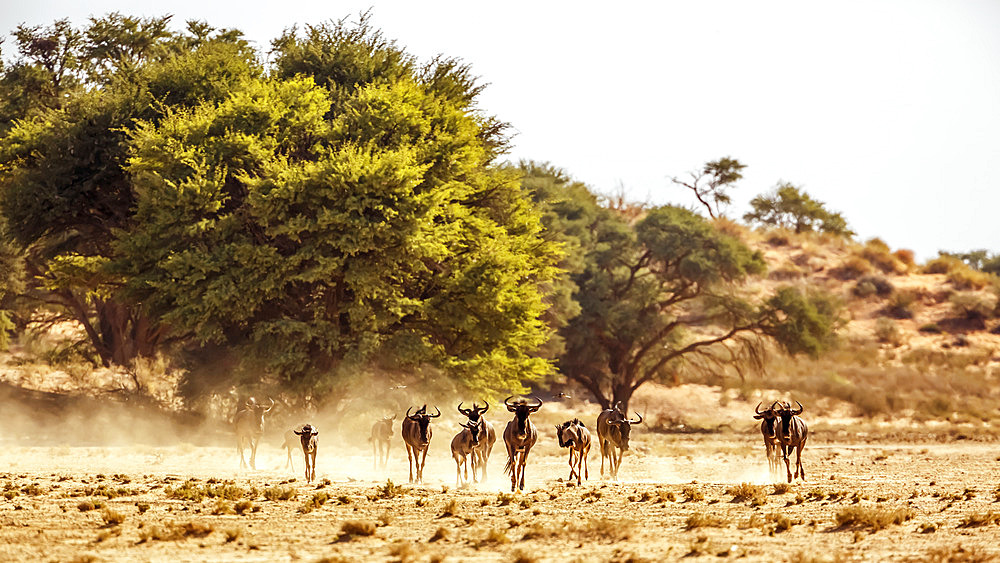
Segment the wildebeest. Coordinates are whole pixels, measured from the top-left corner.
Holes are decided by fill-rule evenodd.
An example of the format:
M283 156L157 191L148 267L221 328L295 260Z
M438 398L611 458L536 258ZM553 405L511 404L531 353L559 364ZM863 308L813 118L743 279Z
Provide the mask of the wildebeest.
M560 447L569 448L569 465L571 470L568 480L572 480L575 474L577 478L577 485L581 484L581 474L589 480L589 470L587 466L587 459L591 445L591 433L579 419L564 422L560 425L555 426Z
M384 469L387 465L389 453L390 440L392 435L392 424L396 417L396 414L382 418L373 424L369 440L372 444L373 450L373 468L377 470L380 466Z
M438 408L436 415L426 414L426 404L413 414L409 414L412 407L408 408L406 418L402 421L401 432L406 448L410 466L410 483L414 483L414 464L416 468L416 482L422 483L422 475L426 460L427 451L432 434L430 426L430 419L438 417L442 414ZM421 459L421 452L424 454Z
M489 402L484 402L484 407L478 407L474 401L472 409L462 409L462 402L457 407L459 412L468 417L469 421L473 423L481 421L483 426L483 437L476 446L473 453L476 458L476 462L473 467L473 480L476 481L475 469L480 469L479 481L485 481L487 477L487 463L496 440L496 434L494 426L482 416L489 410Z
M525 480L524 474L527 456L537 439L537 430L528 417L542 406L542 401L535 396L536 405L530 403L522 397L513 403L509 402L512 396L507 398L504 402L510 412L514 413L514 417L507 425L504 431L503 436L508 456L504 471L511 475L512 493L517 488L523 491Z
M246 401L244 408L237 413L234 418L234 423L236 430L237 446L241 459L241 469L247 466L243 452L245 447L251 447L250 467L255 470L255 455L261 437L264 431L264 414L270 411L274 405L273 399L269 399L271 404L266 407L258 405L255 398L251 397Z
M315 464L318 446L318 430L308 424L302 427L301 431L297 430L293 431L300 439L301 446L305 460L305 474L306 482L310 483L315 480Z
M597 432L602 459L601 464L601 475L604 476L604 461L607 456L609 460L609 471L612 478L617 480L618 472L624 451L628 451L631 425L642 423L642 416L637 413L638 420L631 420L626 418L618 403L614 408L602 411L597 420Z
M471 457L472 474L474 480L479 459L476 453L476 449L484 437L483 421L481 419L477 422L461 423L463 429L453 439L451 443L451 451L456 464L457 477L456 482L456 487L460 487L463 483L462 473L463 465L465 470L464 483L469 481L469 466Z
M297 427L292 429L286 430L283 436L283 441L281 448L286 449L286 470L290 469L294 472L294 466L292 454L293 450L297 450L299 448L300 442L295 432L297 430L302 430L302 426Z
M777 424L777 414L773 408L779 403L775 401L770 408L764 411L759 411L760 403L755 408L755 414L754 419L761 419L760 429L765 447L765 451L769 466L769 470L772 476L776 476L780 468L779 447L776 430Z
M786 467L787 477L789 483L793 482L793 474L789 465L789 455L794 447L796 454L796 465L795 476L805 480L805 476L801 461L801 454L808 436L808 428L806 424L798 415L803 412L803 405L797 401L799 409L794 411L786 401L776 410L777 418L777 426L776 430L777 438Z

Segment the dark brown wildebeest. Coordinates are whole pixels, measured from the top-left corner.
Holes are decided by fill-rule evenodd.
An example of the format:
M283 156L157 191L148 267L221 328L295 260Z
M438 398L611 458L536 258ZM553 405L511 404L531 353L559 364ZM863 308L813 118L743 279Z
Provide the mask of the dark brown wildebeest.
M427 451L432 434L430 426L430 419L438 417L442 414L438 408L436 415L426 414L426 404L413 414L409 414L412 407L408 409L406 417L402 422L401 432L406 448L409 461L410 473L410 483L414 483L414 464L416 468L416 483L422 483L422 475L426 460Z
M484 438L484 422L481 418L478 422L460 423L463 428L453 439L451 443L451 452L456 464L457 477L456 482L456 487L461 487L463 483L462 472L463 465L465 469L464 483L469 482L469 458L471 458L472 474L474 480L479 459L476 453L476 449Z
M587 459L591 445L591 433L579 419L574 419L555 426L560 447L569 448L569 464L571 471L568 480L572 480L575 474L577 478L577 485L581 484L581 474L589 480L589 470L587 464Z
M793 410L787 402L781 404L776 411L777 417L776 433L779 447L786 466L787 478L790 484L793 480L793 474L789 465L789 455L794 448L796 452L796 468L794 476L805 479L804 469L801 462L801 454L808 436L808 428L806 424L798 415L803 412L803 406L797 400L798 410Z
M527 399L521 398L513 403L509 402L512 396L507 398L504 402L510 412L514 413L514 417L506 426L503 436L508 455L505 471L511 475L512 492L518 488L523 491L525 482L524 474L527 457L538 436L537 430L528 417L542 406L542 401L534 396L535 404L528 403Z
M642 423L642 416L637 413L638 420L631 420L626 418L618 402L613 409L605 409L599 416L597 422L597 432L602 458L601 473L604 477L604 461L607 456L609 460L609 471L612 478L617 480L618 472L623 454L629 447L631 425Z
M477 481L475 473L477 467L481 473L478 481L485 481L487 477L487 463L496 440L496 434L494 426L482 416L489 408L489 402L484 402L484 407L478 407L474 401L472 409L463 409L461 402L458 407L458 411L469 418L470 423L482 421L483 425L483 437L476 446L473 455L477 458L473 466L473 480Z
M775 401L770 408L764 411L759 411L760 403L755 408L755 414L754 419L761 419L760 429L764 443L766 456L768 461L770 474L774 477L778 474L780 467L779 445L777 435L777 424L778 418L774 408L779 403Z
M270 411L274 405L274 401L270 398L270 405L266 407L258 405L255 398L251 397L246 401L244 408L235 415L234 419L237 441L237 446L241 459L241 469L247 466L243 453L245 447L251 447L250 468L255 469L255 455L261 437L264 431L264 414Z
M301 446L305 460L305 474L306 482L310 483L315 480L315 465L318 446L318 431L308 423L302 427L301 431L297 430L293 431L300 439Z
M392 434L392 424L396 417L394 413L393 415L384 417L373 424L368 441L372 443L373 451L373 469L384 468L387 466L390 442Z

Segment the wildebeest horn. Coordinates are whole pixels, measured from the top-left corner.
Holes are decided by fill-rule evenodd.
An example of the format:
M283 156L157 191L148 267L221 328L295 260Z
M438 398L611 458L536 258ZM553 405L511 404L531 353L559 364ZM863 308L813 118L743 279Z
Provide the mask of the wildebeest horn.
M775 409L775 406L780 406L780 402L781 401L777 400L773 402L770 408L772 411Z
M759 402L757 406L755 408L755 414L761 414L761 412L759 410L760 405L761 407L762 402Z
M532 405L535 409L539 408L543 405L543 401L539 398L533 395L530 397L533 398L536 402L537 400L537 405Z
M512 396L510 396L505 399L504 398L504 402L507 406L511 406L512 405L508 402L513 398L513 394Z
M638 418L639 419L634 421L632 420L628 420L629 424L640 424L643 420L641 415L636 411L634 411Z
M489 406L490 406L488 401L484 401L484 406L481 411L479 411L481 414L486 412L489 410ZM474 407L478 412L478 406L477 408L475 403L474 402Z
M412 419L413 419L413 415L410 415L410 411L411 411L413 407L412 406L408 408L406 415L407 418Z
M273 407L275 403L273 399L269 397L270 404L268 408L264 411L266 412L270 411Z
M801 414L803 412L804 408L800 402L796 401L797 405L798 403L799 409L796 411L792 411L792 414L795 415Z
M468 409L463 409L462 406L465 403L461 401L457 408L460 413L466 416L470 416L472 410ZM475 404L474 402L474 407L472 408L475 408Z
M439 417L441 416L441 412L439 408L435 406L436 411L437 409L437 414L433 415L428 415L430 414L426 415L431 418Z

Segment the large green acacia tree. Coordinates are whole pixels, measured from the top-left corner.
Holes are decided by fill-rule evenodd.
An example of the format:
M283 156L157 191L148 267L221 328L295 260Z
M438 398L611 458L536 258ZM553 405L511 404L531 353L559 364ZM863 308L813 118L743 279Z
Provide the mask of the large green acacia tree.
M138 120L156 121L170 111L226 96L231 83L261 72L249 47L232 32L214 32L193 21L188 28L201 34L169 34L164 29L169 18L135 19L114 14L93 20L85 31L76 31L62 20L49 28L19 28L16 34L21 57L3 78L6 89L24 93L14 98L25 100L15 116L19 118L0 140L0 207L8 223L11 240L21 249L27 284L19 296L29 311L41 305L54 313L46 321L72 319L81 324L95 353L105 365L127 365L138 355L152 355L165 336L164 327L146 313L141 303L127 301L120 291L125 280L107 269L117 232L131 229L136 201L131 179L125 169L130 133ZM25 76L46 78L25 81Z
M460 377L468 387L501 393L548 371L548 363L529 354L545 341L547 330L539 318L545 307L538 286L553 277L556 247L539 238L540 223L514 174L492 165L504 140L492 122L472 110L474 95L440 88L441 83L465 83L463 67L414 69L406 57L363 77L339 67L379 60L379 49L394 49L366 32L355 35L339 24L300 40L286 37L280 61L316 50L337 55L312 67L296 66L296 75L248 79L231 89L229 97L141 125L133 137L133 154L128 168L138 197L135 227L120 237L115 265L136 300L147 305L176 333L192 335L202 342L234 346L289 383L320 390L332 384L344 367L377 358L398 365L434 365ZM338 84L337 72L352 76L353 84ZM374 45L375 54L358 47Z
M572 282L572 297L579 307L579 314L568 319L559 331L566 347L557 362L563 375L584 387L605 408L620 401L626 408L634 392L649 381L671 380L684 370L738 370L762 366L768 340L775 341L790 353L817 354L832 343L837 310L830 299L787 288L762 301L743 294L742 284L751 276L763 273L766 267L761 256L690 210L671 206L653 207L634 222L606 207L583 187L545 169L526 167L526 185L539 187L533 193L545 210L546 223L558 229L566 241L568 259L562 263Z

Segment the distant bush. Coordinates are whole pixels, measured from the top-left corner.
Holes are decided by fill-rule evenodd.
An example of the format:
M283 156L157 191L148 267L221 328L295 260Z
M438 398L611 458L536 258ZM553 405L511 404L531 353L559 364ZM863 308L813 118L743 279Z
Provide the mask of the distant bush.
M953 293L949 298L952 308L953 313L958 317L970 320L981 321L990 318L994 315L997 308L998 299L997 295L985 292L967 291Z
M856 279L872 271L871 263L863 257L855 255L847 257L840 265L830 271L831 275L837 279L844 280Z
M932 322L921 326L917 329L920 332L931 334L939 334L943 332L940 326L936 322Z
M859 255L884 273L904 273L908 268L902 263L891 253L888 245L878 238L874 238L866 242L865 246L860 250Z
M974 289L981 289L997 282L996 276L975 269L957 257L946 254L942 254L926 263L922 271L931 274L946 274L949 282L959 289L969 290Z
M896 290L892 283L882 276L868 275L858 279L851 292L856 296L864 298L873 295L877 295L881 297L888 297Z
M895 321L883 317L876 320L875 335L879 342L891 344L898 347L902 342L902 338L901 333L898 328Z
M911 292L903 291L893 294L890 298L886 306L883 310L884 314L897 319L909 319L913 317L914 313L914 305L918 298Z
M892 254L904 265L908 268L912 268L915 264L915 256L913 251L908 249L899 249Z
M787 231L781 230L775 230L769 232L765 238L765 242L770 245L776 247L786 246L790 243L791 237Z

